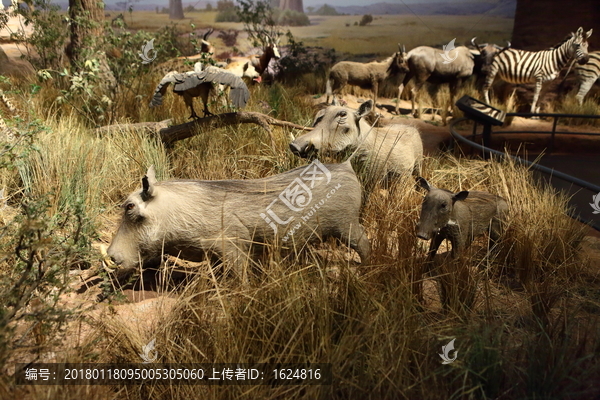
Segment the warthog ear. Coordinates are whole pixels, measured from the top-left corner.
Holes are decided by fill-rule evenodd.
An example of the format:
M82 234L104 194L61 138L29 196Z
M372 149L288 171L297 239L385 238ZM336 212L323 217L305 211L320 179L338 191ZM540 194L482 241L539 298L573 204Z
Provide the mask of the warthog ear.
M357 119L363 118L364 117L370 113L373 109L373 101L370 99L361 104L356 114Z
M417 183L417 188L420 187L426 190L426 191L430 191L434 187L431 185L429 183L425 178L421 177L417 177L416 179Z
M154 190L154 186L156 182L155 171L153 164L149 168L146 174L142 179L142 199L145 201L151 198L153 194Z
M452 198L453 203L457 201L461 201L465 200L468 196L469 195L469 191L462 191L453 195Z
M581 27L580 26L576 32L576 36L581 37L583 34L583 28Z
M592 35L593 31L593 29L591 29L587 32L586 33L586 39L588 38Z

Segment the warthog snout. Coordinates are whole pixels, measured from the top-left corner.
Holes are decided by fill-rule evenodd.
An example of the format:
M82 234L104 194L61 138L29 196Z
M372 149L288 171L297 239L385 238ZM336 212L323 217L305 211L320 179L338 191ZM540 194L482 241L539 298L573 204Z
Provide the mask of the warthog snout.
M299 145L294 142L293 142L289 145L293 154L294 154L302 158L310 158L315 152L315 147L311 143L307 143L303 145Z
M429 240L431 238L429 233L424 231L421 231L419 227L417 227L417 233L416 233L418 238L425 240Z
M115 265L119 266L123 264L125 260L123 256L114 250L112 246L108 248L107 253L110 258L110 259Z

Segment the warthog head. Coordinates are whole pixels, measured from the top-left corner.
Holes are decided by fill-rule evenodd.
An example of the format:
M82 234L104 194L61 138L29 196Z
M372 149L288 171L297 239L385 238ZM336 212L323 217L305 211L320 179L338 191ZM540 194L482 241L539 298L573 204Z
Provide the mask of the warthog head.
M333 154L340 153L357 147L361 139L361 135L365 135L370 127L367 123L360 120L372 111L373 107L373 101L369 100L361 104L358 110L340 106L335 97L331 105L317 113L313 125L313 130L305 134L298 137L290 143L290 149L294 154L303 158L314 158L318 153Z
M121 224L107 251L114 263L125 268L135 267L139 261L144 259L144 250L140 244L148 242L147 237L151 234L150 223L153 218L147 212L148 204L153 199L154 195L156 179L154 167L152 165L142 179L142 190L132 193L125 201L122 205L123 211L123 215Z
M452 223L451 218L453 207L455 202L465 200L469 194L468 190L455 193L442 189L438 189L431 185L424 178L419 177L417 181L418 185L429 192L423 200L419 221L416 230L417 237L425 240L429 240L435 235L444 227Z

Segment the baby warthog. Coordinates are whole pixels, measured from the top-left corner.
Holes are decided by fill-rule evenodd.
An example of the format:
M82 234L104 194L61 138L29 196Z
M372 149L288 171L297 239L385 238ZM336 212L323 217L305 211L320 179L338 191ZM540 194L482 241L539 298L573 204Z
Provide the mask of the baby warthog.
M371 99L361 104L358 110L339 106L334 104L317 113L313 126L313 130L296 138L290 145L291 152L301 157L309 158L320 153L341 153L356 150L356 157L366 163L372 171L378 175L399 174L410 173L414 171L419 172L423 156L423 144L418 130L411 125L394 124L376 128L369 125L364 118L373 110L373 103Z
M462 250L470 245L474 238L489 231L491 241L496 241L501 233L501 222L508 212L508 204L503 198L486 192L476 191L464 191L453 193L447 190L435 188L420 176L417 183L428 192L424 199L416 232L418 237L425 240L431 240L430 248L428 252L428 261L432 261L439 247L444 239L450 240L452 247L452 256L454 257Z
M202 261L207 254L221 258L243 281L247 280L246 268L252 244L279 243L285 248L303 248L306 243L335 237L358 252L362 263L367 263L370 251L370 244L363 228L359 222L359 211L361 204L361 187L349 162L325 165L316 160L310 164L267 178L248 180L226 180L214 181L186 180L156 181L154 168L150 167L142 180L142 189L131 194L123 204L124 213L118 230L108 250L108 254L116 264L129 269L139 264L159 261L164 253L193 261Z

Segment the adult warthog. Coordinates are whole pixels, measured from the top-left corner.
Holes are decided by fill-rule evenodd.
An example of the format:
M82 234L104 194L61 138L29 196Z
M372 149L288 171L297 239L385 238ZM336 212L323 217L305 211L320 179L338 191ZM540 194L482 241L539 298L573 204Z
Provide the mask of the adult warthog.
M107 253L117 265L130 269L140 264L159 261L163 253L194 261L201 261L208 255L223 259L227 268L231 268L240 279L247 281L247 267L253 244L278 243L285 249L301 248L307 243L335 237L357 251L363 264L368 261L371 246L359 221L359 210L361 206L361 187L349 162L325 165L317 161L307 165L284 173L260 179L207 181L197 180L176 180L157 182L153 166L142 179L142 189L131 194L124 203L122 221Z
M471 244L474 238L489 231L491 241L495 241L501 236L501 223L508 211L508 204L503 198L486 192L478 191L464 191L453 193L447 190L436 188L420 176L417 183L428 192L423 201L420 217L416 230L417 236L424 240L431 240L428 256L428 261L432 261L437 251L444 239L448 239L452 245L452 256L455 257L458 253Z
M414 171L419 173L423 156L423 143L419 132L415 127L408 125L394 124L381 127L372 127L363 119L373 110L374 104L371 99L361 104L358 110L336 105L332 105L318 112L313 125L313 130L296 138L290 145L291 152L301 157L310 158L320 153L341 154L350 151L356 151L355 156L366 164L372 176L382 177L388 175L412 173Z

